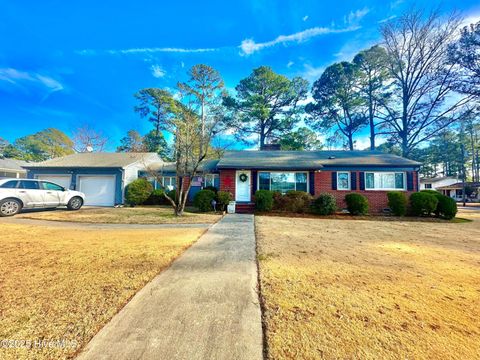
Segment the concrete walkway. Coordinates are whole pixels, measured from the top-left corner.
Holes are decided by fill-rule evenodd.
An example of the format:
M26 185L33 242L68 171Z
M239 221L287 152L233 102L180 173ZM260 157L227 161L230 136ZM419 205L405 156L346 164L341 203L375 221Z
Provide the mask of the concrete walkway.
M262 338L261 315L257 291L257 271L255 259L255 243L253 215L232 214L226 216L209 230L168 269L158 276L138 293L90 342L78 358L82 360L89 359L223 359L240 359L251 360L262 359Z

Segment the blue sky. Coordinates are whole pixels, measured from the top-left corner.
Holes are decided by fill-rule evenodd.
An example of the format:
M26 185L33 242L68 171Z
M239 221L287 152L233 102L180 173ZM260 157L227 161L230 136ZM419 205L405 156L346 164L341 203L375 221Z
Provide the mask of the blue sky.
M0 137L10 140L50 127L56 127L69 134L80 125L87 124L103 132L110 139L108 149L112 151L129 128L145 133L150 130L150 125L133 112L135 92L144 87L174 87L177 81L186 79L185 71L194 64L205 63L218 69L231 89L255 67L269 64L275 71L290 77L302 76L312 82L318 78L324 68L335 61L350 60L359 51L379 41L378 27L382 22L397 16L414 4L428 9L439 4L435 1L380 0L364 1L243 1L235 2L217 1L80 1L0 1ZM442 13L455 9L471 20L480 20L480 4L473 0L443 0L441 7ZM365 137L359 140L359 148L369 140Z

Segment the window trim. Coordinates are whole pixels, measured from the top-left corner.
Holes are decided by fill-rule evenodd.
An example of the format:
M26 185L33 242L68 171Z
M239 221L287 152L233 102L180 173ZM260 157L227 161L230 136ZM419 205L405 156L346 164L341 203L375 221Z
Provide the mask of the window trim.
M296 178L296 173L302 173L307 175L306 180L306 191L304 192L309 193L310 191L310 175L309 171L267 171L261 170L263 171L257 171L257 189L255 190L260 190L260 174L263 173L270 173L268 174L275 173L294 173ZM271 175L269 178L269 191L273 191L271 189ZM296 180L295 183L295 187L294 191L302 191L300 190L296 190Z
M364 172L364 177L365 191L407 191L407 179L406 172L404 171L368 171ZM395 181L395 174L400 173L403 175L403 188L368 188L367 185L367 174L371 174L369 173L376 174L374 173L387 174L393 174Z
M203 179L204 179L202 188L204 188L208 186L212 186L215 187L215 178L219 178L219 174L213 173L206 173L208 174L204 174ZM209 178L211 178L212 185L207 185L207 178L211 177Z
M336 190L339 191L351 191L351 172L349 171L337 171L336 178L336 184L337 182ZM339 186L339 174L344 174L344 173L348 174L348 188L344 189L340 189Z

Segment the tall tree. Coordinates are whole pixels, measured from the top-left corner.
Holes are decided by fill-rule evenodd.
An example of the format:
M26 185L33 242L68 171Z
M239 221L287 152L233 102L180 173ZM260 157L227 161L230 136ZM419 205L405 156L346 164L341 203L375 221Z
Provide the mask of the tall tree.
M0 137L0 158L4 156L5 149L6 149L9 144L10 143L6 140Z
M455 84L455 88L462 93L472 95L479 99L480 99L480 21L475 24L471 24L461 30L461 36L457 41L450 45L449 51L449 55L451 63L457 65L456 70L459 76Z
M471 98L467 96L459 98L453 94L455 83L459 80L453 65L449 63L448 52L449 45L453 43L458 35L458 30L461 19L453 13L445 21L435 12L425 16L423 12L414 10L393 21L387 23L381 28L383 43L388 55L388 64L390 75L392 79L392 94L388 102L384 102L386 124L393 139L402 146L402 156L409 156L412 149L435 136L438 132L465 116L464 107Z
M139 104L133 108L142 118L146 118L153 124L156 136L159 136L160 132L164 129L165 123L167 123L172 115L170 110L173 105L174 100L170 93L166 90L155 88L147 88L141 90L133 96L138 100Z
M73 134L74 150L77 152L99 152L103 151L108 141L108 138L104 136L102 132L96 130L88 125L85 124L76 129Z
M375 150L375 139L377 131L377 127L381 127L382 123L378 111L380 104L385 102L388 96L385 85L389 78L388 67L388 56L384 48L377 44L369 49L362 51L354 57L353 62L358 68L357 76L359 89L368 109L368 119L370 131L370 150Z
M11 152L14 156L16 158L29 161L42 161L57 157L68 155L74 153L72 140L63 132L54 128L48 128L34 134L19 138L11 145L12 147Z
M144 151L149 152L154 152L160 155L162 159L167 160L171 159L172 155L164 136L162 132L159 132L157 135L155 130L152 130L143 137L142 142Z
M347 140L349 150L354 150L354 134L366 124L367 120L365 113L365 101L361 96L356 86L358 81L358 69L355 65L348 62L336 63L328 67L314 84L312 90L312 94L314 101L307 105L306 110L310 117L309 122L313 128L320 131L325 130L335 129L335 132L342 134Z
M144 144L143 142L143 138L139 132L135 130L130 130L126 133L128 134L120 140L120 146L117 147L117 152L144 152L145 150Z
M306 99L308 91L308 82L300 77L296 77L291 80L284 76L276 73L269 67L262 66L253 70L251 74L236 86L236 97L227 96L224 100L224 104L229 113L227 117L227 125L236 130L235 135L238 139L247 143L252 141L252 136L258 135L260 148L264 146L268 140L277 141L286 133L292 130L299 120L305 108L300 105L300 101Z
M279 142L282 150L321 150L323 146L316 132L313 131L306 127L301 127L296 130L283 135Z
M185 96L193 98L193 103L197 105L196 110L199 114L201 122L202 140L204 139L207 129L212 122L215 122L215 118L222 104L222 99L225 94L224 83L222 78L219 72L210 66L202 64L197 64L188 71L189 78L187 82L181 82L177 84L178 88L183 92ZM200 143L199 154L202 154L205 144Z

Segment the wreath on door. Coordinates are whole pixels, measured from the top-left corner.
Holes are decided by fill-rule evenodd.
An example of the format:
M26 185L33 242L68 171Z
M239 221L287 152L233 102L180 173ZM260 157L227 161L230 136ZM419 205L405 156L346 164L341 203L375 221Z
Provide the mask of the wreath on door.
M241 182L246 182L248 180L248 176L244 173L240 174L239 178Z

